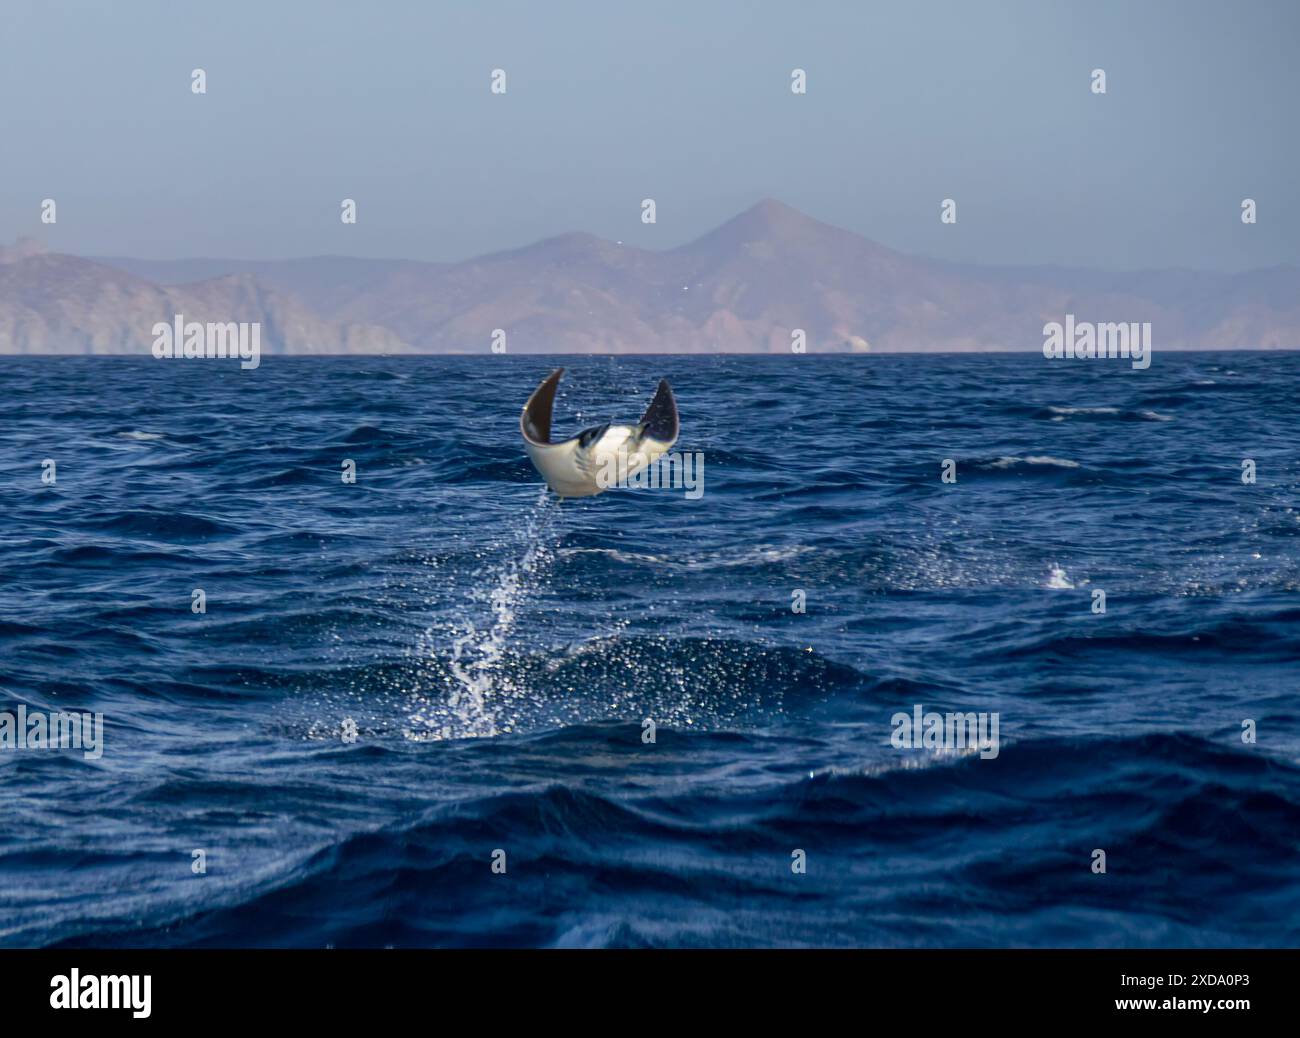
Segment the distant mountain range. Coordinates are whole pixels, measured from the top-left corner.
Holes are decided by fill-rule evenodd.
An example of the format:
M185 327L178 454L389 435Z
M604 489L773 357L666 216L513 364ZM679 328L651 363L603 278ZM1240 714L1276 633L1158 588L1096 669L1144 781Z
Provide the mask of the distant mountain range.
M46 252L28 241L0 251L0 353L148 353L155 322L172 320L260 322L263 353L487 353L494 329L505 329L508 353L790 352L793 329L804 329L809 352L1040 350L1044 324L1072 313L1082 322L1151 322L1155 349L1300 348L1300 270L1287 266L1230 274L1178 270L1118 273L1052 268L979 267L905 255L766 199L689 245L653 252L577 233L457 263L324 257L277 261L93 259Z

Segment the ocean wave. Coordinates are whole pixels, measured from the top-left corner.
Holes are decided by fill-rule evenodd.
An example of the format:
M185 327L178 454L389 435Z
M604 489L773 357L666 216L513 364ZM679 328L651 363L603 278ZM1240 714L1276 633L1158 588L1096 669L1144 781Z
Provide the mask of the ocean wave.
M220 945L231 932L257 946L459 946L920 945L983 945L1015 933L1016 943L1097 946L1215 945L1230 931L1249 933L1248 944L1290 944L1297 938L1292 874L1269 863L1296 859L1300 816L1300 769L1175 733L1091 739L1043 739L1008 744L997 759L949 758L926 766L842 770L730 788L693 781L674 797L599 788L607 769L643 767L648 751L635 729L585 730L583 746L607 764L575 782L540 784L433 802L408 820L358 831L289 857L293 867L254 871L238 889L227 885L202 912L179 898L135 905L130 926L124 914L43 926L55 947L90 939L97 945ZM741 752L733 736L695 735L699 754ZM957 899L929 895L940 880L963 891ZM839 913L809 913L810 900L840 904ZM807 855L806 874L791 873L792 850ZM183 785L158 793L158 802L196 792ZM1094 872L1098 849L1105 853L1106 873ZM483 760L490 749L482 743L466 752ZM20 926L0 939L31 938Z
M978 463L978 467L993 469L1027 468L1038 467L1052 467L1068 469L1076 469L1080 467L1078 462L1068 459L1062 459L1047 455L1033 455L1024 457L1004 456L985 463Z
M1035 417L1048 419L1052 421L1065 421L1070 419L1136 421L1173 421L1174 416L1147 409L1133 409L1114 406L1072 406L1051 405L1034 413Z

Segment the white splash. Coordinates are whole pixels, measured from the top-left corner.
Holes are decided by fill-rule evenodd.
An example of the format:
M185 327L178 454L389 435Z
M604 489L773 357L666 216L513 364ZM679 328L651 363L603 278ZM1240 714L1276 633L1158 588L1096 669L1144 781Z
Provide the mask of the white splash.
M1005 469L1014 467L1021 464L1037 466L1044 466L1064 468L1079 468L1079 463L1069 459L1064 459L1046 455L1032 455L1021 458L1014 456L1003 456L990 463L988 467L996 469Z
M1073 589L1075 586L1064 569L1058 566L1054 566L1050 568L1048 580L1045 586L1050 589Z
M503 710L511 701L527 694L502 668L502 660L511 642L519 612L552 555L549 533L556 510L544 486L536 505L527 518L520 536L525 546L521 555L505 562L484 577L490 587L486 596L493 618L482 628L471 619L465 619L461 634L452 640L448 665L454 680L444 700L456 725L434 723L437 703L427 703L431 710L420 709L410 715L407 736L414 739L473 737L492 737L509 730L508 715ZM426 633L426 650L434 650L434 631Z

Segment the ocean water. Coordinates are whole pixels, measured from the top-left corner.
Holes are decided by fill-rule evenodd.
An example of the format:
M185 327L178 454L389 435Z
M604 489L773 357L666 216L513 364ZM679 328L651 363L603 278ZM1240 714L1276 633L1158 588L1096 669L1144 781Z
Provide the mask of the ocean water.
M1300 354L1157 354L1151 367L1021 356L270 358L250 373L229 362L6 357L0 380L0 710L102 712L103 753L0 748L0 945L80 946L1240 946L1300 944ZM558 432L638 416L660 376L672 380L683 420L679 450L703 452L704 491L619 489L581 502L549 499L520 447L518 408L555 362L569 367L555 411ZM893 746L893 715L921 709L997 714L998 754ZM943 459L956 461L956 484L940 481ZM1256 462L1257 482L1242 483L1242 459Z

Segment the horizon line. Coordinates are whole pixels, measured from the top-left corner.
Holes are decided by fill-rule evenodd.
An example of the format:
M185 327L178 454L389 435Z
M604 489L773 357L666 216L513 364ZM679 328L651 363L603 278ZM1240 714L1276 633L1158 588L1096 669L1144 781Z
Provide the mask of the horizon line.
M574 358L670 357L699 358L738 356L751 357L840 357L903 356L929 357L944 356L1004 356L1041 355L1041 348L1029 347L1022 349L976 349L966 350L886 349L862 351L808 351L800 354L753 350L739 351L735 350L708 352L686 351L665 352L659 351L520 353L495 354L489 351L417 351L358 353L302 353L262 352L261 357L300 361L334 358L356 360L379 359L400 359L416 357L490 357L524 359L561 357ZM68 360L103 359L132 359L151 362L159 360L146 350L138 352L74 353L33 351L24 353L0 353L0 357L15 359L25 357ZM1300 352L1300 345L1283 347L1243 347L1167 348L1154 351L1163 354L1205 354L1209 353L1268 354ZM205 360L224 358L170 358Z

